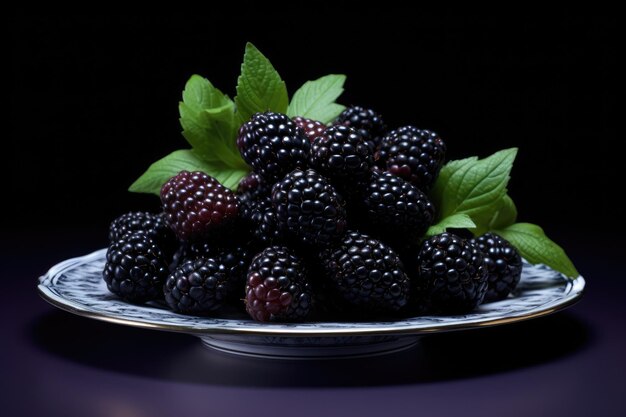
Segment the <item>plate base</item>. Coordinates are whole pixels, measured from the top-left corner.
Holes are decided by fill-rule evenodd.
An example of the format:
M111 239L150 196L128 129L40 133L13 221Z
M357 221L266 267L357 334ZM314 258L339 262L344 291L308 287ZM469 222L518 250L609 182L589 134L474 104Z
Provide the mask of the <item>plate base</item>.
M205 347L230 354L254 357L294 360L321 359L330 359L371 356L390 354L413 347L418 343L419 336L364 336L342 337L292 337L248 336L244 342L241 337L235 337L227 335L216 335L206 336L202 335L200 339Z

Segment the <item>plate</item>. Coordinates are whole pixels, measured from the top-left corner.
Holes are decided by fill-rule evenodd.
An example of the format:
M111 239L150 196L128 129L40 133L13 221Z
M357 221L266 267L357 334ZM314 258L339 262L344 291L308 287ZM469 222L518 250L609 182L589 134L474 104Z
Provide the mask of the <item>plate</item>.
M54 306L78 315L110 322L143 328L192 334L198 336L207 347L231 353L267 357L300 359L371 355L389 353L408 348L416 344L420 335L513 323L550 314L573 304L582 296L585 285L583 276L571 280L543 265L524 264L521 280L515 292L505 300L484 304L470 314L449 316L421 316L388 321L347 322L271 323L257 323L239 313L223 313L217 317L202 317L181 315L168 310L160 303L137 305L126 303L108 291L102 278L106 249L102 249L85 256L69 259L54 266L43 276L39 278L38 291L43 298Z

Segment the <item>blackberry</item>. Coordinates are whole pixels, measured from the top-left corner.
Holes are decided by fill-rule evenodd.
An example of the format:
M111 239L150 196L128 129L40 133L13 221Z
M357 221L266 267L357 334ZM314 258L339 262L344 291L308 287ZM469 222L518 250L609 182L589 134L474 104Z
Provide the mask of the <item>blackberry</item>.
M470 242L450 233L444 233L432 237L424 242L417 257L416 270L412 280L414 301L417 305L437 313L466 313L472 311L482 302L487 290L487 271L485 267L483 254L477 246Z
M231 281L236 285L239 283L242 289L245 282L245 277L247 269L253 254L250 249L248 242L224 244L218 246L215 242L207 241L202 242L187 242L182 244L177 253L177 263L175 267L181 265L187 261L199 259L200 258L217 260L224 268Z
M128 302L139 303L162 298L163 284L168 274L168 266L165 256L154 240L143 231L131 231L109 245L106 255L106 262L103 273L103 278L109 290Z
M177 175L171 178L164 184L161 190L161 199L164 211L169 225L181 241L194 240L211 237L217 238L223 230L234 223L238 214L238 204L235 195L227 188L220 184L217 180L202 172L198 171L192 172L182 171Z
M520 281L522 269L522 260L520 255L516 249L505 239L497 235L491 233L487 233L472 240L472 243L476 245L483 253L485 257L484 261L488 274L488 286L484 301L487 302L500 300L506 298L510 292L512 292Z
M248 270L245 302L247 311L252 318L260 322L277 321L302 321L310 314L313 302L313 292L309 281L308 272L302 260L285 247L273 246L262 251L254 257Z
M326 131L327 126L321 122L299 116L292 119L297 126L301 128L304 134L309 140L312 143L315 138L322 135Z
M364 213L367 227L378 236L384 237L391 242L409 242L419 240L433 222L435 214L434 208L426 195L413 185L390 173L377 171L372 173L371 179L365 190L363 197Z
M239 131L237 142L238 147L243 158L261 178L272 184L282 178L288 173L297 168L306 168L308 163L308 157L310 146L310 142L305 136L302 130L286 115L271 112L257 113L247 122L242 125Z
M404 270L403 264L398 256L390 247L379 241L359 232L349 231L338 246L320 252L320 258L326 277L331 280L335 289L349 304L366 309L390 312L397 311L407 304L410 292L410 281Z
M270 195L271 191L271 185L268 185L256 172L251 172L240 180L236 193L239 196L249 196L253 199Z
M219 259L201 257L184 261L167 279L164 286L165 301L172 310L179 313L205 315L221 307L230 294L237 286L227 268Z
M408 181L425 192L429 190L435 181L443 164L446 150L446 146L442 139L434 132L427 130L421 130L411 126L405 126L391 132L383 138L377 158L382 167L388 171Z
M236 195L238 200L240 212L240 217L246 222L248 227L254 235L260 226L266 211L273 208L271 202L271 187L255 173L250 173L240 181Z
M312 144L310 158L310 166L337 184L344 184L353 188L353 183L362 181L369 176L370 171L374 164L373 154L364 139L351 128L344 126L332 126L327 129L323 135L316 137Z
M371 109L367 109L359 106L351 106L342 112L333 124L338 125L342 125L350 127L356 130L364 139L374 154L379 145L382 138L388 130L381 116Z
M281 181L274 185L272 193L272 201L276 211L276 217L279 228L286 231L303 243L317 245L326 245L342 237L345 232L346 220L346 213L343 200L326 178L310 168L306 171L296 170L290 173Z
M171 255L176 246L176 240L174 234L167 224L163 213L157 214L146 212L128 212L118 217L110 224L108 237L110 243L117 241L125 234L132 231L143 231L158 244L163 251Z
M277 221L276 211L272 203L271 198L263 198L258 200L250 210L249 218L250 232L255 241L259 243L263 246L267 246L272 244L276 244L285 239L284 233L279 229Z

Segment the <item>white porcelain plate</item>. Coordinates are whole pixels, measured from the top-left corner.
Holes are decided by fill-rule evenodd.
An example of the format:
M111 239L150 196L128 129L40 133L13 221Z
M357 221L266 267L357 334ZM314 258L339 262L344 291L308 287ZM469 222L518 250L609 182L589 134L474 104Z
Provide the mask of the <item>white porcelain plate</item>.
M168 310L161 304L134 305L124 302L108 291L102 277L106 251L103 249L85 256L67 260L56 265L40 278L38 288L40 295L54 306L82 316L137 327L193 334L200 337L206 346L231 353L259 356L299 359L308 358L353 356L389 353L413 346L422 334L506 324L546 315L571 305L582 296L586 281L580 276L574 280L567 279L559 273L543 265L535 266L525 263L521 280L514 294L502 301L484 304L470 314L450 316L421 316L389 321L351 322L319 322L279 324L256 323L240 313L226 313L216 317L201 317L181 315Z

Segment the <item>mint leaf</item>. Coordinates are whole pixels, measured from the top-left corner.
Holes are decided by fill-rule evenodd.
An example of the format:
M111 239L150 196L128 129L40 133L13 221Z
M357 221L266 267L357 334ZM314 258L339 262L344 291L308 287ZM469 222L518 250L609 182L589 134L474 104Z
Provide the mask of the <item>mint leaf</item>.
M160 195L160 189L165 182L183 170L192 171L202 171L214 177L225 186L235 190L241 178L246 175L247 170L238 169L227 166L223 164L209 162L202 159L196 151L192 150L177 150L152 164L145 173L141 176L129 187L129 192L150 193Z
M192 75L186 84L182 94L183 100L188 106L197 111L201 110L221 107L233 101L229 98L218 89L212 85L209 80L199 75Z
M500 235L511 243L520 253L525 259L534 264L544 264L558 271L571 278L577 278L579 274L570 259L568 258L563 249L547 237L541 227L528 223L516 223L502 229L493 230L493 233Z
M194 74L187 83L183 92L183 101L179 103L180 122L183 129L182 133L185 138L192 146L197 154L205 160L224 164L230 167L245 169L246 166L236 146L237 123L235 119L235 107L233 102L206 79Z
M235 98L239 122L242 123L246 121L256 112L262 112L270 110L275 112L286 113L288 106L288 97L286 85L268 59L251 43L247 43L245 50L244 59L241 68L241 74L238 79L238 84L236 88L237 94Z
M489 224L489 230L498 229L502 229L507 227L515 223L517 218L517 209L511 197L507 194L501 199L500 205ZM486 231L480 231L481 234Z
M433 202L439 209L439 220L457 214L467 214L475 223L479 229L487 230L506 193L506 188L510 177L510 173L517 151L516 147L497 152L486 158L479 160L475 157L450 162L443 167L431 194Z
M330 74L313 81L308 81L301 86L294 94L287 110L287 115L291 117L300 116L312 119L317 120L323 123L328 123L336 118L346 107L334 102L341 95L344 90L343 86L346 79L345 75Z
M431 226L426 233L427 237L433 236L444 232L450 228L465 228L472 229L476 227L475 223L472 220L468 215L464 214L454 214L454 215L444 218L436 224Z

